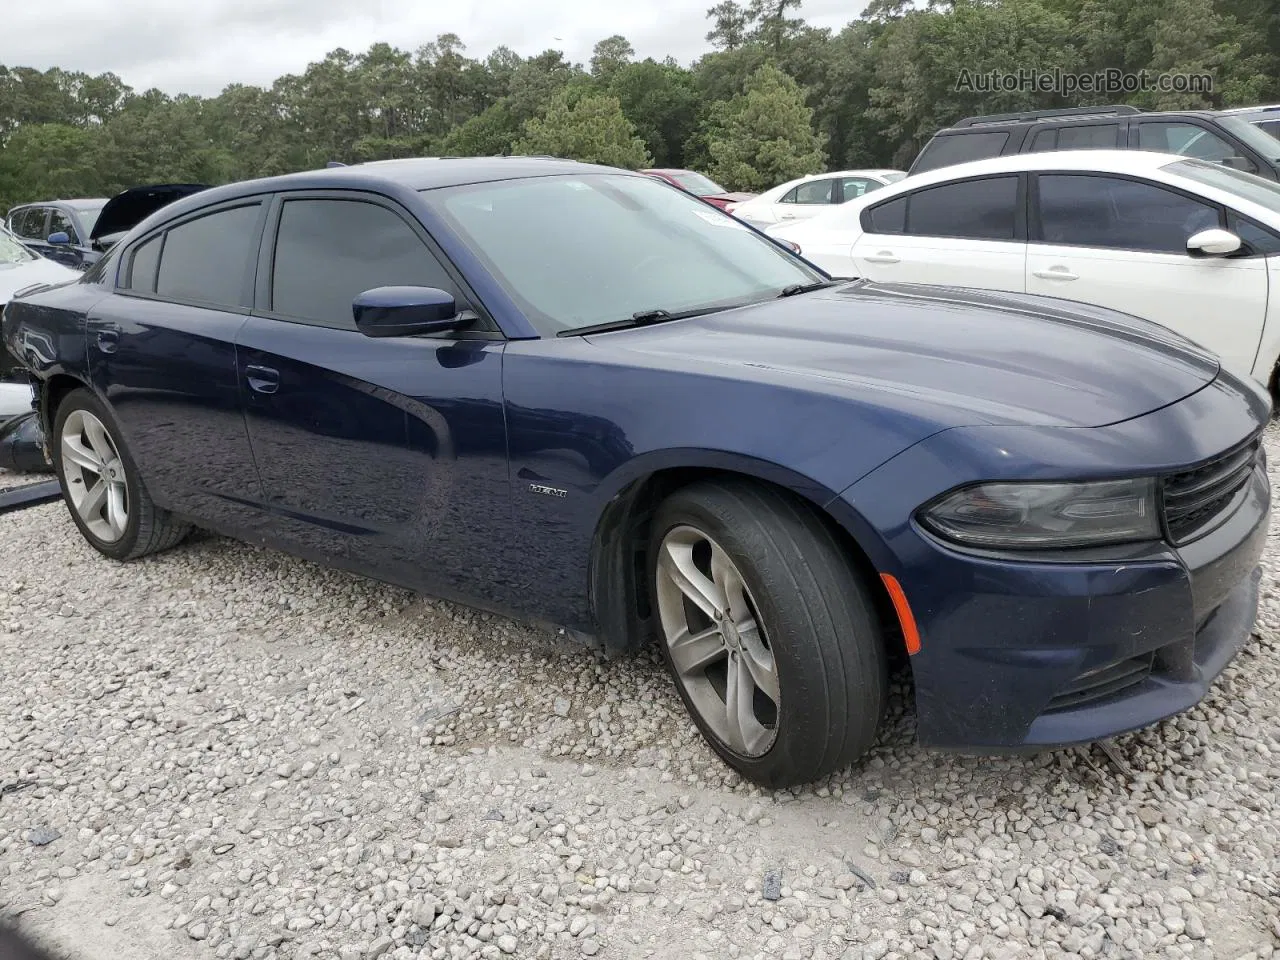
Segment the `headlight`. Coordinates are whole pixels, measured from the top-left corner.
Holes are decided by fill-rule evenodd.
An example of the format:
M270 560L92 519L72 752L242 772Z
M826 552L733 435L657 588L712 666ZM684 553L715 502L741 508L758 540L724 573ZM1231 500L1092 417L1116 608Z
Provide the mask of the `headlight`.
M921 523L940 537L966 546L991 549L1047 549L1089 546L1155 540L1162 535L1156 507L1156 486L1153 478L1073 483L989 483L958 490L939 498L920 512Z

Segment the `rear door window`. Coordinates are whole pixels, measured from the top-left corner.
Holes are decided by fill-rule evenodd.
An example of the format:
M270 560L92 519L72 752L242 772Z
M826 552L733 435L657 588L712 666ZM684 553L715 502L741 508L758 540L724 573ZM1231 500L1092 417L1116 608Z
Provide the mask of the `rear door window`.
M244 304L249 282L251 265L256 259L261 204L255 203L208 214L173 227L166 234L160 258L156 284L157 296L178 300L188 300L216 307L238 307Z
M924 189L908 195L905 232L910 235L991 240L1015 240L1018 177L1014 176L1001 176L941 185Z
M864 210L863 217L863 228L867 233L882 234L902 234L905 229L907 198L903 196Z
M956 164L999 156L1007 143L1009 134L1003 130L935 136L927 145L914 164L911 172L921 172Z
M1101 149L1113 149L1117 147L1119 123L1106 123L1104 124L1074 124L1038 131L1032 140L1029 149L1030 153L1050 150Z

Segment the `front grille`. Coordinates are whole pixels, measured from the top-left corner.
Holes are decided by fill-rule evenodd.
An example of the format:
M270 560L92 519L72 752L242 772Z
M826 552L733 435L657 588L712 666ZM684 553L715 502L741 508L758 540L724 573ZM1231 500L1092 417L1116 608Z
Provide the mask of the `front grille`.
M1069 709L1112 696L1143 681L1151 674L1154 654L1150 652L1139 656L1114 663L1080 674L1071 684L1052 699L1047 706L1047 711Z
M1179 545L1205 535L1225 521L1248 482L1254 468L1261 460L1261 440L1254 441L1203 466L1164 478L1162 494L1165 524L1172 542Z

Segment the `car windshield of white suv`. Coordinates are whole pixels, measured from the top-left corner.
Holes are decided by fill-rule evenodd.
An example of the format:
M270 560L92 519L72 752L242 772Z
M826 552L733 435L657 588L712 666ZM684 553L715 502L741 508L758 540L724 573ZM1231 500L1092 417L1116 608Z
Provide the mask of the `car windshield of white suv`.
M708 312L773 298L828 279L786 250L721 211L645 176L607 175L543 176L423 191L426 199L447 221L544 336L598 324L624 322L638 314Z
M36 255L31 252L4 228L0 228L0 264L17 264L37 259Z
M1233 193L1280 214L1280 184L1233 168L1214 163L1195 160L1184 160L1166 165L1165 172Z

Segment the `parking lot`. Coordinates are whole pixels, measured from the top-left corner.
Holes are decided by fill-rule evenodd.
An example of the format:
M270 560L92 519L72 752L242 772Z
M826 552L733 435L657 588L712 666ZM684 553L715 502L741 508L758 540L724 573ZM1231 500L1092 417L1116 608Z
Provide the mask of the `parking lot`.
M84 958L640 957L773 958L1271 957L1280 941L1280 719L1274 706L1280 668L1274 529L1257 637L1195 711L1113 744L1024 758L962 758L917 749L906 684L896 683L890 730L866 762L822 784L772 795L746 785L709 753L654 655L611 663L539 631L212 536L129 566L103 560L81 539L60 503L9 515L0 524L0 658L0 901L43 941ZM1275 461L1280 433L1273 425L1267 442Z

